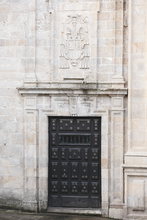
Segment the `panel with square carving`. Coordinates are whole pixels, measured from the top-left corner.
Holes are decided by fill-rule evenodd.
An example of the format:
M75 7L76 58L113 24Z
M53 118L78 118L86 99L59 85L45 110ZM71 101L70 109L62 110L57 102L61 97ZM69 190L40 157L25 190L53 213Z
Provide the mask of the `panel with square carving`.
M51 151L51 158L54 159L58 159L59 154L58 156L58 150L59 152L58 148L52 148Z
M91 190L92 194L98 194L99 190L99 186L100 187L98 183L99 182L92 182L91 185Z
M71 182L71 190L72 194L77 194L79 191L79 183L77 182Z
M100 144L101 140L101 139L100 135L95 133L93 136L93 142L94 146L96 146Z
M62 131L73 131L74 127L73 126L73 119L60 119L59 122L59 130Z
M91 168L91 176L92 180L97 180L99 176L99 173L98 166L99 168L98 163L92 163Z
M61 164L61 168L60 166L61 170L61 178L63 179L67 179L69 176L69 163L68 162L64 162L62 163Z
M99 156L99 150L96 148L95 148L91 150L91 156L92 160L98 160Z
M88 194L89 191L88 186L88 182L81 182L81 189L80 190L82 194Z
M69 149L69 159L72 160L77 160L81 159L81 149L80 148L78 149L72 148L74 149Z
M52 181L51 184L51 191L54 195L55 194L59 192L59 182L57 181Z
M78 173L79 168L79 163L77 162L72 162L71 165L71 171L70 169L71 177L72 179L76 179L79 178L79 174L78 176L79 172Z
M56 119L52 119L51 122L51 126L53 131L57 130L56 129L56 122L57 120Z
M81 167L81 179L88 179L89 173L88 172L88 167L89 169L88 164L87 162L82 162Z
M94 131L100 131L101 129L100 119L95 119L94 122Z
M61 182L61 192L64 193L68 193L69 191L69 186L68 182Z
M58 177L58 171L59 169L58 162L52 162L51 165L51 175L52 179L57 179Z
M66 160L68 153L68 149L64 148L62 148L61 151L61 158L62 160Z
M88 148L84 148L83 151L83 159L87 161L89 157L90 149Z
M90 118L89 120L83 119L77 119L77 130L80 131L90 131L90 127L91 129L90 124Z
M51 135L51 141L52 145L56 145L56 135L57 134L53 133Z

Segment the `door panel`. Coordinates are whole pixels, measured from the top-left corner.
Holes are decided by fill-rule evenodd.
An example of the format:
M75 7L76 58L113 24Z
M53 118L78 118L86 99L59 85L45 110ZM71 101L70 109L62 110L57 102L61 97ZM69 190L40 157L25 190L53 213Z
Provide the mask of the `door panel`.
M58 207L93 208L99 208L101 205L101 118L89 117L90 118L82 117L50 117L49 120L49 199L49 207Z

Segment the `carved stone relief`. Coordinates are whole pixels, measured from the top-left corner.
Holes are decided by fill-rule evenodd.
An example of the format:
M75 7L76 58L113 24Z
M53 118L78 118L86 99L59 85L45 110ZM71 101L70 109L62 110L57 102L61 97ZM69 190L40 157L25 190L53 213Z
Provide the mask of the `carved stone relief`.
M88 31L88 24L87 26L88 21L87 17L83 17L83 16L76 14L78 15L69 15L65 22L64 24L63 22L63 31L61 35L62 37L60 47L60 68L63 69L79 68L80 69L89 69L89 50Z
M97 30L98 18L97 14L99 10L99 0L87 0L86 2L82 0L81 1L73 0L62 0L57 2L53 1L49 4L50 12L50 24L52 36L51 35L50 42L51 48L52 50L51 55L52 73L51 73L54 80L85 80L96 81L97 65Z
M54 97L53 99L53 103L52 103L54 107L54 111L61 112L62 112L62 114L66 112L66 113L69 112L69 97Z

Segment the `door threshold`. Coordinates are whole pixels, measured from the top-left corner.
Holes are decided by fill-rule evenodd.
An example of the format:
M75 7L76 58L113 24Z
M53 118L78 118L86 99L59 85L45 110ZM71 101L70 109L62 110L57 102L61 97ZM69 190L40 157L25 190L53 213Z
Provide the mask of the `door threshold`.
M81 215L79 214L86 215L97 215L101 216L102 214L101 209L91 208L67 208L53 207L49 207L47 211L51 213L55 213L70 214L76 214Z

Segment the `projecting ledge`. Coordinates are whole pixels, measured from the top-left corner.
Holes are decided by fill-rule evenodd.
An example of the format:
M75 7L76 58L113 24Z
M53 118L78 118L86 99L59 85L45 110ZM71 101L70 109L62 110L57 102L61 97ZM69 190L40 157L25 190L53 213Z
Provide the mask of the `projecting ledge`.
M18 88L19 93L22 95L44 95L60 95L64 94L75 95L121 95L126 96L128 93L128 89L126 88L99 88L97 84L93 84L89 83L85 84L56 84L52 83L54 84L49 84L48 87L24 87Z

